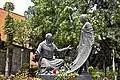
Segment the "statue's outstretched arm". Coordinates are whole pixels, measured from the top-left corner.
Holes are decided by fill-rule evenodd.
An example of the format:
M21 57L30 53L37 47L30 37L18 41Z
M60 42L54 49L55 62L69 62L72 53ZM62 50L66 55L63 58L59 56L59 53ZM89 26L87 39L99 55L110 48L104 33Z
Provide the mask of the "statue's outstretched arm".
M55 46L56 47L56 51L60 52L63 51L70 49L71 49L73 48L69 45L70 46L60 49L59 49Z

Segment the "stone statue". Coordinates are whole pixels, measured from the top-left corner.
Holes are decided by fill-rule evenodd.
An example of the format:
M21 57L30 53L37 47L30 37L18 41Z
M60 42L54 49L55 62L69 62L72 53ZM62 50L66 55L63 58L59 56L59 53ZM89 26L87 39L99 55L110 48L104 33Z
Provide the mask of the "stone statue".
M50 71L51 70L60 68L62 65L63 67L64 61L63 59L56 59L54 55L56 51L62 51L67 50L72 48L69 46L65 48L60 49L59 50L53 42L52 35L51 33L47 33L45 37L46 39L42 42L40 43L37 49L37 53L40 57L38 62L39 66L39 71L40 69L41 73L44 73L46 71Z
M86 37L87 38L89 38L89 42L91 47L93 46L94 42L94 34L92 25L88 22L88 19L86 14L82 14L80 18L80 20L83 26L81 32L81 36L80 40L81 38L80 43L78 46L78 50L80 50L79 46L84 45ZM80 72L82 72L83 67L84 69L84 71L88 71L88 66L89 64L88 59L83 65L81 68Z
M70 73L80 69L80 68L84 66L84 69L86 72L88 67L87 60L91 52L94 42L94 33L92 25L88 22L88 19L86 14L82 14L80 18L80 20L83 26L81 31L80 42L79 40L79 45L77 46L78 54L76 58L72 63L70 67L70 70L67 71L67 73Z

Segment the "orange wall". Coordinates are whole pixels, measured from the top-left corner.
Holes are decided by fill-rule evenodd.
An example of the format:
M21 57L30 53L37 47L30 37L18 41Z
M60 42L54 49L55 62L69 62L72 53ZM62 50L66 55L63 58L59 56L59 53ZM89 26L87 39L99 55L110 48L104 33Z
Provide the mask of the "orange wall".
M7 37L4 33L3 27L5 22L5 17L6 17L8 12L5 10L1 8L0 9L0 30L1 38L4 42L5 41ZM25 19L24 16L11 12L10 15L12 17L15 19L20 20L24 20ZM33 54L32 52L30 55L30 66L37 66L38 64L33 62L32 60Z
M7 37L4 33L3 27L5 22L5 17L6 17L8 12L5 10L1 8L0 9L0 29L1 39L5 41ZM20 20L24 20L24 16L11 12L10 15L12 17L15 19Z

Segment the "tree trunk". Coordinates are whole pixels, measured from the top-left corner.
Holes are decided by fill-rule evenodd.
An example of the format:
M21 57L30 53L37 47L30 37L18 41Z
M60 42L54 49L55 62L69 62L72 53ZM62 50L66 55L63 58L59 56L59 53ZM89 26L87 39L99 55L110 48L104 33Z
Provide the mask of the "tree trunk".
M5 77L8 77L9 75L9 48L7 48L6 56L6 60L5 71Z
M115 60L114 62L115 58L115 53L113 49L113 62L112 60L113 67L113 71L115 71ZM117 80L117 76L115 76L114 80Z

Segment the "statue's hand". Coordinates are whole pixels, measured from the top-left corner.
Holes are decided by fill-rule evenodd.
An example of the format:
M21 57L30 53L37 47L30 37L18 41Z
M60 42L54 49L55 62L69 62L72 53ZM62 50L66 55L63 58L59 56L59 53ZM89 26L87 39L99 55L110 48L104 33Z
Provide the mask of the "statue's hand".
M73 49L73 46L72 48L70 44L67 48L67 49L71 49L69 50Z
M79 46L78 44L77 49L79 49L80 45Z
M79 44L77 47L78 50L79 46Z

